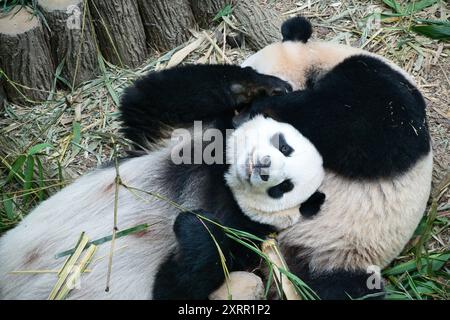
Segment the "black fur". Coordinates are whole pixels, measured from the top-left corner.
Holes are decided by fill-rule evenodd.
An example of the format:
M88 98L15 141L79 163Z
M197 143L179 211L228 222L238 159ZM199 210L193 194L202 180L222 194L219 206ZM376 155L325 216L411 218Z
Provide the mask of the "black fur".
M380 277L380 288L369 288L367 284L368 278L374 273L368 273L364 270L357 270L353 271L338 269L326 272L322 272L312 271L309 266L310 259L307 254L298 255L310 251L306 248L294 246L294 247L281 247L281 250L288 266L289 270L301 279L318 295L320 299L327 300L369 299L383 299L385 296L384 287ZM373 284L371 279L369 279L369 284Z
M283 41L300 41L306 43L312 35L312 27L310 21L305 18L301 16L299 16L289 19L282 24L281 28L281 32L283 37Z
M187 65L157 72L152 72L136 82L133 86L126 89L121 102L121 119L123 123L123 132L126 137L141 146L147 146L146 142L157 143L164 135L165 128L191 126L194 120L212 121L218 119L231 122L235 110L239 110L252 101L255 97L267 94L269 95L282 94L292 90L289 84L275 77L259 74L251 68L243 68L231 65Z
M325 201L326 197L324 193L317 191L312 195L304 202L301 205L299 210L300 210L301 215L305 217L310 218L315 215L319 212L322 205Z
M424 99L418 90L401 74L379 59L363 55L349 57L317 80L312 88L290 93L284 96L263 98L255 102L250 110L251 115L263 113L280 121L290 123L314 144L323 157L324 167L349 178L369 179L395 176L405 172L421 157L430 151L430 141L426 118Z

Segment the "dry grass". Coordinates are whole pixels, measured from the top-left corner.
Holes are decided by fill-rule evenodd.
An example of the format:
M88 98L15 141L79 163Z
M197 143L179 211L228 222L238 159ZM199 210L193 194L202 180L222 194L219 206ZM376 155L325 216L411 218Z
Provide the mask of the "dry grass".
M91 168L112 160L113 148L111 136L119 143L119 152L128 144L120 136L118 118L118 102L123 89L146 72L165 68L177 49L165 54L156 53L138 70L125 70L104 63L103 76L79 87L70 93L59 91L50 93L52 98L43 104L31 106L6 105L4 117L0 117L0 190L3 194L3 209L0 205L0 231L11 228L36 204ZM434 188L450 171L450 112L449 108L450 94L450 43L428 39L408 30L413 17L405 17L386 20L377 25L369 18L378 8L382 11L392 11L381 1L325 1L261 0L265 6L274 8L286 18L294 14L301 14L311 19L315 29L314 38L344 43L374 52L389 58L413 75L427 102L429 121L435 159L433 178ZM217 41L217 29L205 32L195 31L190 42L194 44L182 54L178 54L177 59L183 58L183 62L204 63L238 63L251 54L251 50L244 48L233 49ZM436 206L436 219L432 221L430 235L426 247L430 253L448 252L449 238L450 195L446 186ZM441 1L414 14L414 18L440 20L449 19L450 9L446 1ZM433 283L441 283L448 293L448 269L444 267L445 277L433 275ZM398 262L413 261L416 257L406 250ZM231 26L223 21L217 28L222 32L228 33ZM17 172L11 169L19 159L26 159ZM38 152L30 154L30 148L46 142ZM434 293L428 297L439 298L448 298L448 294ZM401 281L407 279L406 272L395 277ZM411 246L418 244L420 233L412 242Z

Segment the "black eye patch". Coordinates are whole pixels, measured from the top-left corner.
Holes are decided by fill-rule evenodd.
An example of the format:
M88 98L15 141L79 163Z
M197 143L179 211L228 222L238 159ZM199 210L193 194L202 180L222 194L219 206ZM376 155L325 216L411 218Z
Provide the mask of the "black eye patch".
M272 145L278 149L285 157L290 156L294 151L294 150L287 142L283 134L281 133L276 133L276 134L272 136L271 141Z
M272 198L277 199L281 198L284 194L292 190L293 190L294 186L291 180L287 179L281 183L268 189L267 191L268 195Z

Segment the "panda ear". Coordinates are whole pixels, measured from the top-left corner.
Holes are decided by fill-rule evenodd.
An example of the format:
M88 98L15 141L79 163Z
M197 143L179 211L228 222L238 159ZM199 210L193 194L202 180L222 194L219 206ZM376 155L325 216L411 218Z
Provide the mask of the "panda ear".
M289 19L282 24L281 28L281 32L283 37L283 41L298 41L306 43L311 36L312 32L312 27L310 21L305 18L301 16L298 16L293 18Z

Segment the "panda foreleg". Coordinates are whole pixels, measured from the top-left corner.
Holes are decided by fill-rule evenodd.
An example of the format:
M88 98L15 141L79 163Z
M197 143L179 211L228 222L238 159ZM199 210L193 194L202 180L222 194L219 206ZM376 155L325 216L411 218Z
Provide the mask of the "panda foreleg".
M307 218L310 218L317 214L320 210L322 205L325 201L326 195L319 191L317 191L312 195L306 201L302 203L299 209L301 215Z
M217 119L231 119L234 114L234 110L238 110L251 102L256 96L265 95L279 95L292 90L289 84L275 77L260 74L250 68L243 68L231 65L186 65L148 74L126 90L121 100L121 119L123 123L123 131L127 138L141 145L145 145L147 141L152 143L157 142L163 137L167 128L173 128L191 126L194 121L211 121Z
M178 244L177 252L172 253L166 261L161 266L156 276L153 291L153 298L164 300L181 299L207 299L209 295L223 283L225 279L224 271L218 249L219 246L228 265L231 260L230 251L230 239L227 238L221 228L206 220L202 220L196 215L190 212L179 213L174 225L174 231L177 238ZM207 212L197 210L195 213L213 220Z

